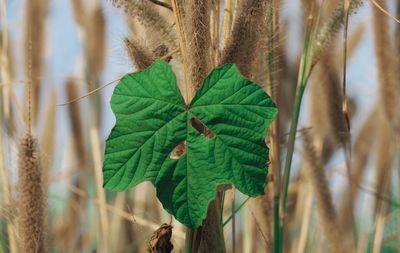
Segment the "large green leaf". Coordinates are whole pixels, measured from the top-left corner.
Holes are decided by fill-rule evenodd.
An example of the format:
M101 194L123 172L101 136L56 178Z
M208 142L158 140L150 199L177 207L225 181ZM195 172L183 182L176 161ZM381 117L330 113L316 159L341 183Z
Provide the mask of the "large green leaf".
M267 175L268 149L264 141L268 126L274 118L277 112L276 106L264 91L256 84L246 79L240 74L235 65L228 64L213 70L193 99L190 105L186 105L176 84L176 78L169 65L162 61L157 61L146 70L124 76L115 89L111 101L111 107L116 116L116 124L107 140L103 170L105 188L119 191L123 191L144 181L151 181L157 189L157 195L166 210L188 227L193 228L199 226L205 217L209 202L215 197L216 187L221 184L234 184L239 191L250 196L255 196L263 194ZM170 156L174 149L183 142L186 146L185 152L179 157ZM198 131L202 127L208 131Z

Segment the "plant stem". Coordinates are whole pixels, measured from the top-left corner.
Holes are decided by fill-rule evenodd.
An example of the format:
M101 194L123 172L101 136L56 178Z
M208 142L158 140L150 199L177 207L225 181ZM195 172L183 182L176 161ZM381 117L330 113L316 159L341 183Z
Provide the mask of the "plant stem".
M223 221L223 213L224 205L226 190L224 189L223 188L222 193L220 208L220 224L222 227Z
M281 245L280 240L280 227L279 208L279 196L275 196L277 197L274 197L274 252L282 252L281 248L280 250Z
M280 198L281 178L280 155L279 132L279 114L277 118L270 127L270 141L271 145L270 154L271 168L273 177L274 201L274 252L280 252L280 231L279 204ZM275 61L275 49L279 47L279 13L277 3L275 0L269 0L269 14L271 21L269 26L268 37L268 81L269 85L267 87L271 96L279 106L279 97L278 90L274 88L279 85L279 77L276 77L276 66L280 63Z
M283 178L283 183L282 194L283 198L281 198L280 203L280 212L279 239L279 245L278 252L281 253L283 249L283 219L286 209L286 205L288 192L288 188L290 179L291 165L294 151L295 141L302 100L304 92L309 75L310 71L310 67L308 63L309 53L309 44L311 35L310 31L311 29L310 25L307 25L304 46L300 64L300 70L296 92L294 107L292 114L291 125L289 135L287 154L286 159Z
M304 93L305 88L305 84L302 81L296 92L295 107L295 111L293 112L292 121L288 143L288 148L284 174L283 178L284 182L283 203L283 207L282 211L285 211L286 207L287 198L289 181L290 177L292 159L293 157L295 140L300 111L302 98Z
M193 243L194 234L195 230L193 229L187 228L186 232L185 247L185 251L183 252L188 253L192 253Z
M248 201L250 200L250 197L246 198L236 209L234 209L230 217L224 222L223 223L222 227L223 225L223 227L227 224L232 220L234 215L236 215L237 212L240 211L240 210L247 202Z
M236 224L235 213L236 215L235 202L235 188L233 185L232 187L233 194L232 199L232 215L231 213L232 219L232 253L235 253L236 251L236 245L235 241L236 237L236 229L235 231Z

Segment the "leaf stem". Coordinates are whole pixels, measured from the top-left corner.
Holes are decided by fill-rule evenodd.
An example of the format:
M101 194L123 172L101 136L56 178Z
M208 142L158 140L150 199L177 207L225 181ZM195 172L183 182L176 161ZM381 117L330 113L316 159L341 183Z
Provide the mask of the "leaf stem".
M185 245L185 251L183 252L188 253L192 253L193 243L194 234L195 230L193 229L187 228L186 232Z
M308 77L306 69L307 69L306 59L308 54L308 48L310 37L310 27L307 25L305 43L300 65L300 70L301 72L299 76L295 99L294 110L292 114L291 125L289 135L287 154L285 164L283 179L283 200L281 203L281 210L283 214L285 212L287 199L289 181L290 177L291 166L294 150L295 140L300 112L301 107L301 103Z
M270 156L273 179L274 191L274 252L280 252L280 229L279 206L280 197L281 179L280 153L279 138L279 114L277 118L270 127L270 144L271 142ZM271 18L268 34L268 68L269 86L267 86L270 94L277 104L279 105L279 99L278 90L274 87L278 87L279 77L276 76L276 64L279 65L279 59L275 60L275 48L279 48L279 12L275 0L270 0L269 15Z
M234 215L236 215L237 212L240 211L241 208L246 204L249 199L250 201L250 197L247 197L234 211L233 213L232 211L232 215L224 222L222 226L224 227L227 224L231 221Z
M284 171L283 178L283 185L282 192L280 200L279 215L280 215L279 232L279 237L275 241L275 242L279 241L279 245L275 246L278 253L282 253L283 249L283 236L284 238L283 222L286 209L286 205L290 178L291 167L294 150L296 136L302 100L304 93L305 88L307 83L310 71L310 67L309 62L310 54L309 54L311 35L312 37L310 21L306 28L305 41L303 51L301 58L300 66L300 70L296 92L294 107L292 114L291 125L289 135L287 152ZM279 228L275 227L275 231Z
M279 208L279 195L274 197L274 252L278 253L283 251L279 248L281 248L280 237L280 227Z
M220 224L222 227L223 223L223 212L224 208L225 194L226 192L225 191L227 190L223 189L222 192L220 207Z

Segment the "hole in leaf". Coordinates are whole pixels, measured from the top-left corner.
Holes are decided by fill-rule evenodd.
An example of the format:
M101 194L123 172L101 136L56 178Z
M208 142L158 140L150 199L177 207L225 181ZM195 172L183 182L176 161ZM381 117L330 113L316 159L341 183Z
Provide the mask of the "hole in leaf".
M190 121L190 125L194 128L207 139L211 139L215 137L215 135L212 131L211 129L210 129L199 120L196 118L191 118Z
M170 154L170 158L176 160L180 159L180 157L184 155L186 152L186 141L182 141L174 148Z

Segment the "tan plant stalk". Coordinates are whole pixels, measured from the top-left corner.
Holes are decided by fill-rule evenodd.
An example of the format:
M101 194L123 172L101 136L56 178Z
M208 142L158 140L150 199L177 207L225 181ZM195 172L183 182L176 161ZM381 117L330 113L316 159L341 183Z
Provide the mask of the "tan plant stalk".
M1 89L0 95L2 101L2 105L0 113L0 121L3 122L5 121L8 127L7 131L11 137L12 135L11 128L10 128L12 120L12 114L10 106L9 92L9 88L8 86L12 84L12 62L10 62L10 53L8 33L7 16L7 8L5 0L0 0L0 12L2 27L0 38L1 39L0 50L0 60L1 82L5 85ZM2 204L7 207L12 205L12 198L10 188L9 177L7 170L5 156L5 148L8 146L3 143L3 126L0 124L0 175L2 196L1 201ZM17 253L16 227L11 222L7 222L8 246L9 253Z
M124 221L122 217L115 215L110 218L110 231L113 231L113 233L118 233L118 234L122 232L123 225L123 221ZM123 251L123 244L124 246L123 236L112 236L110 239L110 248L116 251L116 252L120 252ZM126 205L126 194L123 192L119 192L115 198L113 205L116 209L120 210L124 210L124 205Z
M396 60L394 52L395 51L392 38L390 34L389 18L373 5L371 5L373 13L373 21L375 49L377 60L380 88L380 94L382 101L385 115L390 123L392 128L399 129L400 125L400 119L399 115L400 105L398 98L400 97L400 86L396 77ZM386 1L382 0L378 0L377 3L383 8L387 10Z
M213 66L217 66L219 58L220 58L220 49L219 51L220 43L220 19L221 7L219 1L215 0L211 0L212 5L211 9L210 18L210 34L211 40L210 44L211 48L210 53L211 61Z
M321 225L328 243L329 252L344 252L345 247L341 238L340 227L337 222L336 211L333 204L328 182L321 161L318 157L310 133L305 132L303 137L304 155L306 164L305 169L316 197L317 211Z
M354 208L354 204L357 198L357 194L359 189L358 187L361 183L365 172L365 168L368 162L372 149L373 144L376 137L377 123L376 115L378 115L377 110L372 110L363 124L356 137L355 142L352 149L353 151L353 158L354 160L352 164L351 175L351 180L352 184L345 190L343 192L339 211L340 223L345 232L348 232L349 224L354 224L353 217ZM349 236L353 236L350 233Z
M319 5L317 1L315 0L301 0L301 5L304 17L305 17L305 21L309 16L318 17L318 13ZM313 21L315 22L316 20L314 19Z
M77 26L83 27L85 23L85 9L83 5L82 0L72 0L72 6L75 22L79 25Z
M301 187L303 188L302 192L304 196L304 203L302 206L302 215L298 218L301 222L300 229L300 235L297 243L293 249L293 253L295 252L302 253L306 252L306 247L310 232L310 224L313 202L314 195L311 189L310 185L305 184L305 185Z
M86 43L86 55L88 63L89 73L94 77L99 77L102 72L104 68L105 63L106 45L106 23L103 11L101 5L97 5L94 9L89 15L87 22L85 23ZM89 89L92 89L96 87L90 87L91 83L89 83ZM80 15L79 13L74 15Z
M340 29L343 27L345 19L345 13L343 3L341 0L338 5L331 15L328 21L323 25L318 33L315 44L314 42L313 44L312 61L312 65L315 65L323 55L330 46ZM349 8L349 14L353 13L359 8L363 5L363 0L351 0Z
M172 6L168 3L164 2L160 0L148 0L155 4L165 8L171 11L173 11Z
M258 42L265 33L260 32L261 28L260 25L265 24L259 20L264 20L265 15L267 14L266 7L268 6L265 1L257 0L250 0L248 1L244 1L237 14L235 21L234 21L231 35L226 44L221 54L220 65L226 63L235 63L243 75L250 76L252 71L251 64L256 55Z
M43 190L39 151L38 140L30 134L26 134L21 140L19 148L19 225L21 241L20 242L22 252L29 253L41 253L48 252L45 243L45 229L44 225L45 207L45 198Z
M223 43L224 47L226 45L228 40L231 33L232 27L233 17L234 19L235 1L233 0L225 0L224 8L223 25Z
M184 4L185 1L171 0L172 8L173 6L173 11L175 18L177 29L179 36L179 46L182 57L183 73L183 79L185 90L184 88L185 94L186 104L190 102L193 95L192 90L189 86L189 81L190 81L188 69L188 58L187 30L185 29L184 22L185 5Z
M48 0L30 0L26 2L26 7L24 43L25 57L25 79L30 80L32 89L31 105L32 109L32 123L35 124L37 118L40 98L40 84L44 71L44 60L45 38L45 23L47 15L48 4ZM25 92L25 100L28 100L28 92Z
M56 128L56 111L57 95L56 90L52 89L48 96L49 97L48 102L46 108L47 108L45 120L45 124L42 131L41 136L41 140L42 140L40 144L42 148L41 162L42 166L43 180L43 184L46 192L47 191L49 170L54 157L54 145L56 133L57 133Z
M104 14L103 15L101 4L97 2L92 10L85 10L89 13L83 27L84 35L84 41L83 41L85 57L85 75L89 90L93 90L99 86L99 83L104 66L106 49L106 26ZM95 123L97 127L101 127L102 115L101 97L98 93L90 97L90 102L96 109L93 113Z
M10 39L8 35L6 18L7 12L2 10L7 7L1 5L1 20L3 29L0 35L0 62L1 86L1 91L0 91L3 110L4 117L3 121L5 122L8 135L11 137L14 137L16 133L13 111L13 109L11 106L10 89L13 89L12 85L14 81L15 72L14 67L13 56L12 51L12 47L10 47Z
M273 205L273 197L274 199L273 189L274 185L268 184L265 191L265 195L257 198L250 204L253 204L252 207L255 207L254 211L260 225L260 228L265 240L265 244L261 243L256 243L258 242L253 243L253 247L259 246L258 249L264 252L273 252L273 222L273 216L274 218L273 210L274 212ZM251 252L255 252L254 250Z
M83 125L80 103L72 103L68 105L68 110L73 146L74 156L76 163L70 164L77 167L78 173L78 177L74 184L80 189L86 189L86 179L89 173L86 172L87 160L87 154L86 150L84 126ZM86 199L76 194L70 196L68 203L68 207L67 216L62 225L61 226L69 233L65 233L65 241L76 242L75 244L69 244L73 251L77 251L82 248L83 238L80 232L80 226L86 222L83 219L83 215L86 209ZM79 96L78 85L73 77L69 77L66 83L66 92L68 100L72 100Z
M392 144L390 127L386 121L382 120L379 125L377 151L376 172L375 176L376 180L375 191L378 196L385 196L388 188L388 183L390 183L390 178L392 162L392 155L393 151L392 149L393 145ZM379 208L380 209L384 202L382 199L377 198L375 205L375 213L378 213Z
M395 41L396 55L399 56L400 56L400 27L398 26L396 26L395 35ZM397 4L396 15L398 17L400 17L400 4ZM397 63L399 69L400 66L400 61L399 59ZM400 58L398 57L397 57L398 59Z
M262 73L267 73L267 77L265 78L267 81L266 90L270 95L278 106L280 105L280 91L274 87L280 86L282 83L282 78L278 70L281 66L282 62L279 56L281 48L280 37L280 20L279 16L280 2L279 0L272 0L267 2L269 6L268 13L265 17L266 27L266 46L268 44L267 55L260 54L264 64L258 64L264 68L259 70L259 78L262 79ZM267 199L267 195L261 198L273 204L269 206L263 205L261 208L262 215L260 220L270 221L269 227L264 225L263 227L270 228L266 232L266 236L271 245L267 245L267 249L272 252L273 248L269 248L269 246L277 248L276 242L280 240L279 235L279 229L280 225L279 216L279 207L281 183L280 150L279 132L280 116L278 113L277 119L270 125L269 134L270 147L269 158L270 160L269 173L273 177L273 182L271 190L273 193L273 199Z
M363 39L366 32L366 28L365 24L358 24L351 32L348 36L347 49L347 60L351 59L352 57L355 53ZM335 55L336 55L335 64L334 64L337 68L337 66L341 66L343 62L343 54L339 52L343 52L343 47L339 47L341 48L337 48Z
M373 242L372 253L381 253L382 251L383 242L383 238L385 223L385 213L387 212L388 206L386 202L384 205L379 208L378 213L376 216L375 223L375 228Z
M108 242L109 238L109 220L108 215L105 209L107 204L105 193L105 191L103 188L103 183L101 171L102 171L102 161L100 139L99 135L99 131L93 121L90 127L90 140L92 153L94 176L96 190L96 194L99 201L100 210L99 208L98 212L99 216L98 219L98 223L100 227L99 232L100 236L98 242L98 253L104 253L109 252Z
M391 128L388 122L381 120L380 122L379 135L379 139L377 151L376 172L376 182L375 191L378 196L385 196L388 194L390 187L390 178L393 154L393 148L391 137ZM375 224L373 238L373 253L377 253L381 252L383 241L383 236L386 217L389 210L389 206L386 202L379 198L376 198L375 205Z
M5 147L3 140L3 128L0 123L0 173L2 198L0 200L1 206L7 208L12 206L12 196L10 191L9 176L7 172L5 157L4 147ZM11 220L7 222L8 245L8 249L10 253L17 253L17 246L16 229L14 225Z
M80 104L78 103L71 103L68 107L68 112L70 120L70 124L74 148L73 148L75 156L78 162L78 168L83 170L86 163L86 157L87 159L86 151L84 127L83 125ZM68 100L72 100L77 97L79 93L77 84L74 78L70 77L67 81L66 86L66 92Z

